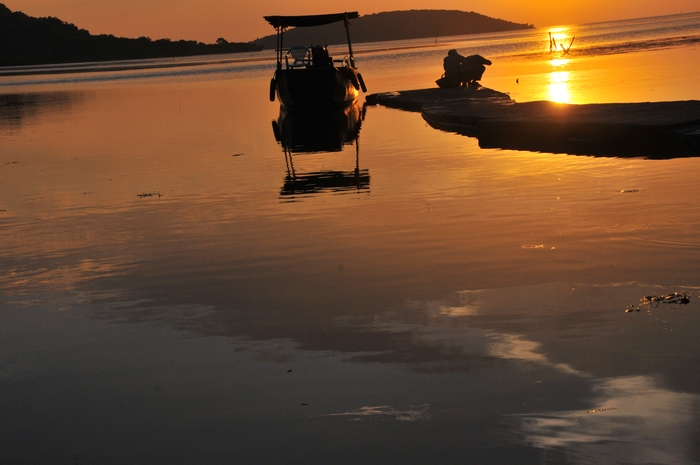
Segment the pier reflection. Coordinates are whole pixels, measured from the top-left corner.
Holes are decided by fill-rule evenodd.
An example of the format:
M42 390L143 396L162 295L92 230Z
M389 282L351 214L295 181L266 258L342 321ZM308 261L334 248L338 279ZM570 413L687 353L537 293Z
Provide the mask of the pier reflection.
M359 133L366 112L356 101L352 104L341 108L334 108L307 110L291 110L281 107L278 119L272 122L273 132L276 140L282 146L285 157L287 172L280 195L284 197L306 194L313 194L325 191L335 192L352 191L367 191L369 187L370 177L367 169L359 169ZM355 165L353 170L335 170L321 169L314 171L298 171L294 164L295 155L301 154L342 152L346 144L355 146Z

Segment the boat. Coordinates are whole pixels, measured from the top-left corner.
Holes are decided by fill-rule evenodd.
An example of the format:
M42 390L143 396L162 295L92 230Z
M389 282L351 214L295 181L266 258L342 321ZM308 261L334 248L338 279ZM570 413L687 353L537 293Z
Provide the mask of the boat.
M355 64L349 30L349 20L360 17L357 11L331 14L298 16L267 16L263 17L277 30L277 42L276 53L277 67L270 84L270 101L278 99L281 105L287 108L311 108L327 106L345 106L358 99L359 91L366 92L365 83ZM288 48L284 47L284 31L290 27L309 27L341 22L345 25L348 42L348 54L339 59L332 59L325 45L299 45Z

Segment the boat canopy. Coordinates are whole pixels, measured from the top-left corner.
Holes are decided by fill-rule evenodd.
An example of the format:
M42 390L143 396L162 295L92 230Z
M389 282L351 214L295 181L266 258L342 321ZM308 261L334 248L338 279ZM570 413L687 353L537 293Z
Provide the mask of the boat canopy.
M305 27L318 26L346 20L347 19L355 19L359 17L358 12L345 12L343 13L317 15L293 16L264 16L264 19L268 21L271 25L277 29L291 27Z

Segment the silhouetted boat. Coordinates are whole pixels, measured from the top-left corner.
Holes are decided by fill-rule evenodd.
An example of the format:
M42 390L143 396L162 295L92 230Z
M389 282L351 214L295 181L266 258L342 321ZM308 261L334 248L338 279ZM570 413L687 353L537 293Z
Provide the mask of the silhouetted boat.
M275 94L282 105L288 108L302 108L345 105L356 100L360 89L366 93L366 87L362 78L355 65L349 31L349 20L360 17L357 11L333 14L304 16L267 16L263 17L277 30L277 68L270 84L270 100L275 101ZM348 54L341 59L330 58L327 48L321 45L309 46L302 45L285 48L283 42L284 30L289 27L310 27L334 23L343 21L346 29L348 42Z

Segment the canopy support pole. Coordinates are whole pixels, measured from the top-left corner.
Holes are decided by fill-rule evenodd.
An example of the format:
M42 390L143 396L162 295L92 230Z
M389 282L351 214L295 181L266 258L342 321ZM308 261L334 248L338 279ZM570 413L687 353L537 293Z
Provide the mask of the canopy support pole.
M352 68L356 68L354 60L350 35L349 30L350 25L351 25L348 19L346 13L346 16L344 20L344 25L346 30L347 42L348 40L349 57Z

